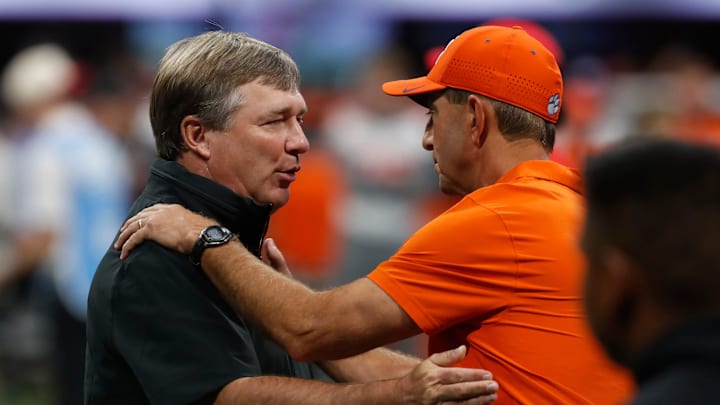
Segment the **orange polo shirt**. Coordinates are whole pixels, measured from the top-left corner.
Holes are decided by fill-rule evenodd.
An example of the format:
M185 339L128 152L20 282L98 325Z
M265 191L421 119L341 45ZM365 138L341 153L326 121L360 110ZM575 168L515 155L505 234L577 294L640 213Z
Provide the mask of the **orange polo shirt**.
M584 202L580 190L582 181L576 172L552 161L528 161L520 164L500 178L496 184L476 190L417 232L387 261L381 264L368 276L393 298L429 337L429 354L466 344L469 355L458 365L488 369L501 386L496 404L592 404L609 405L622 403L631 393L630 377L607 359L588 329L583 314L581 297L584 263L579 247L579 233L584 214Z

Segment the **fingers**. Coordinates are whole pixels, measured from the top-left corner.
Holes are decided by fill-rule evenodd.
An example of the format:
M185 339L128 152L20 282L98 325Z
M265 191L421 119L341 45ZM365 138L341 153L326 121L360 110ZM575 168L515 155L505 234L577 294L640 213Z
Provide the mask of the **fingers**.
M120 250L121 248L125 251L124 247L128 240L132 236L144 226L147 224L147 219L142 219L139 214L135 216L128 219L125 223L121 228L120 233L117 239L114 244L114 248Z
M120 259L123 260L128 257L130 251L144 240L144 237L140 234L143 232L143 228L137 228L136 231L132 232L129 237L128 236L122 245Z
M486 404L490 404L496 400L499 389L498 383L494 381L468 381L455 384L447 385L442 386L441 391L437 398L440 403L473 405Z
M142 242L142 241L150 236L146 228L149 228L153 217L165 212L170 212L174 207L181 207L175 204L157 204L146 208L127 219L121 227L118 237L114 244L114 248L121 251L120 259L125 259L131 250ZM143 231L142 233L138 234L139 231Z
M290 271L285 260L284 256L275 243L273 239L267 238L263 246L263 260L272 267L279 272L285 275L290 277L292 276Z
M213 220L192 212L177 204L157 204L146 208L127 220L122 226L117 240L113 246L121 251L121 259L126 258L131 250L145 240L152 240L165 247L176 251L182 254L189 254L202 230L208 226L217 223ZM276 254L267 254L270 258L279 256ZM284 265L284 260L280 254L280 260Z
M438 353L433 354L429 359L436 365L441 366L450 366L460 361L465 357L466 353L466 348L463 344L454 349Z
M269 256L268 250L270 242L273 239L267 238L263 243L261 247L261 260L267 265L272 267L272 264L270 259Z

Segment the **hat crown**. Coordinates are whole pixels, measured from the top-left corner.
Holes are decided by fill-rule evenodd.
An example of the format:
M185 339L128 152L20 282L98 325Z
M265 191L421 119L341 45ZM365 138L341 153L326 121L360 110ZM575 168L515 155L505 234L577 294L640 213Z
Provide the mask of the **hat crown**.
M557 122L563 87L561 73L553 54L537 40L528 34L520 27L482 26L465 31L449 42L437 59L427 78L446 87L451 87L478 93L507 103L529 111L551 122Z

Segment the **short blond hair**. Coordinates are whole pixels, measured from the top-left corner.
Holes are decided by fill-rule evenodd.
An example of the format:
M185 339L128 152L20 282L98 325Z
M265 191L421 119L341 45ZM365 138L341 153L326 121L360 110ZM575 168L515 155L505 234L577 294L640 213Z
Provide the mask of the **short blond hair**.
M237 90L238 86L258 80L263 84L270 85L285 91L299 90L300 76L297 66L288 54L276 47L242 33L212 31L178 41L170 46L160 63L153 85L150 103L150 118L159 156L168 160L176 160L179 155L187 150L180 133L180 124L187 115L196 115L208 127L215 130L224 130L228 128L232 112L242 103L242 95Z

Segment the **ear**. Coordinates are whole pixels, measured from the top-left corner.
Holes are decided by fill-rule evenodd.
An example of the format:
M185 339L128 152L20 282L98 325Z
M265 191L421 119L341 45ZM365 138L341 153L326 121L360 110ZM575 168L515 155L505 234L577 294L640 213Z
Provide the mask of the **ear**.
M208 140L208 129L200 120L196 115L189 115L184 117L180 125L180 132L184 142L188 149L206 160L210 158L210 146Z
M471 123L471 137L473 144L479 148L483 146L487 138L488 122L488 116L490 105L472 93L469 97L467 106L469 111Z

